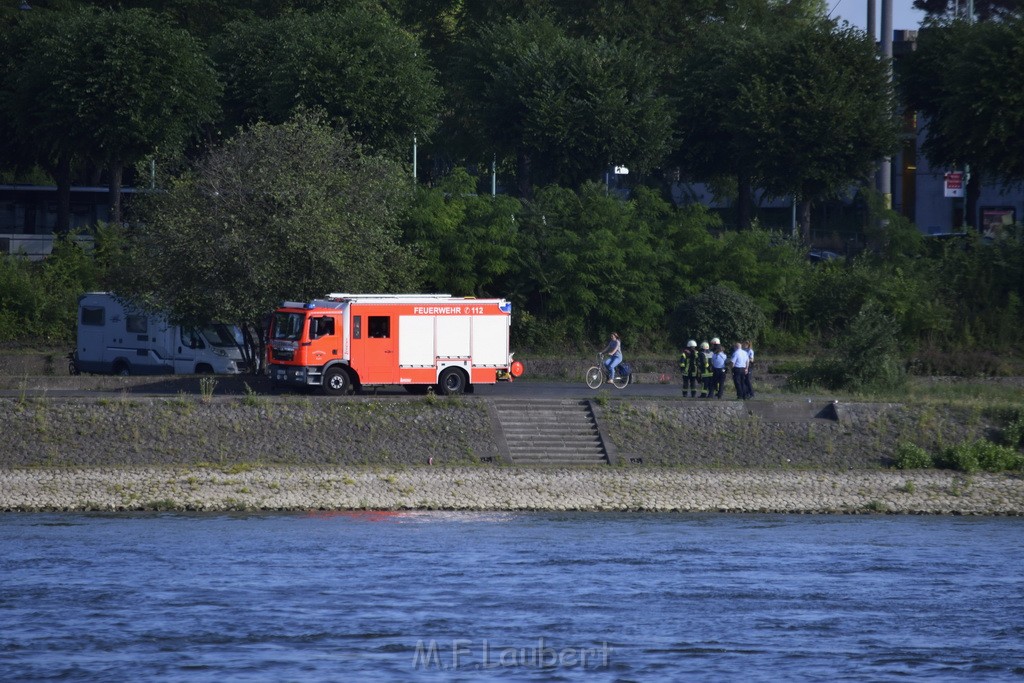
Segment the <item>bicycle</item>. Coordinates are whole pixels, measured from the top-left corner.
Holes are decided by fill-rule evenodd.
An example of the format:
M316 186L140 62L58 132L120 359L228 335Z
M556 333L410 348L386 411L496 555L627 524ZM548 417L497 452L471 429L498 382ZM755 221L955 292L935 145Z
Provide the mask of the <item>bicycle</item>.
M598 365L593 366L588 369L585 376L585 380L588 387L592 389L598 389L606 380L606 370L603 364L601 354L598 357ZM630 384L632 378L631 367L624 362L616 367L614 375L611 381L612 385L619 389L623 389Z

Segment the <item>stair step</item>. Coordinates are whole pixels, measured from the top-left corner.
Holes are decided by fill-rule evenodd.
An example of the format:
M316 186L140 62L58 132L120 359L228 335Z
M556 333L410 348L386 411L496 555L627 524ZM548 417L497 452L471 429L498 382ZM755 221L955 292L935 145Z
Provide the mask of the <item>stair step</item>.
M538 401L499 400L493 403L505 440L509 455L514 462L553 465L594 465L607 464L608 459L588 401L551 399Z

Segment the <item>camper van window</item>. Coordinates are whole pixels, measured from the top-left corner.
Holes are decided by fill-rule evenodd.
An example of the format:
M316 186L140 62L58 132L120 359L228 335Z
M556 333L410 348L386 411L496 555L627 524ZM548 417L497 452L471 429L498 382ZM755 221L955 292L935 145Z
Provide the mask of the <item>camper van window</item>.
M369 334L370 338L390 338L390 317L386 316L369 316L368 320Z
M126 315L126 330L128 333L143 334L147 333L148 327L148 320L147 316L139 315Z
M294 341L299 339L303 329L305 316L299 313L275 313L273 320L273 339L278 340L287 340Z
M201 328L202 337L214 347L225 348L231 348L237 345L236 338L233 332L233 328L224 324L215 324Z
M195 330L193 330L182 328L181 333L181 341L184 346L193 349L205 348L205 345Z
M102 307L89 307L87 306L82 308L81 315L81 322L83 325L96 326L100 326L104 325L104 315L105 309Z

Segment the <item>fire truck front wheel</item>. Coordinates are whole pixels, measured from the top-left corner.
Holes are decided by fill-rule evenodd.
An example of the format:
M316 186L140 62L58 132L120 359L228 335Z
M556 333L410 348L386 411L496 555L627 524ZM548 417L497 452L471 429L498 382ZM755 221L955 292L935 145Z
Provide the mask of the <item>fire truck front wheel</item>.
M323 392L329 395L344 395L350 393L352 389L352 384L351 379L346 370L340 367L332 367L325 372L323 378Z
M457 368L448 368L441 373L439 380L440 393L447 395L456 395L464 393L467 389L468 382L465 373L461 370Z

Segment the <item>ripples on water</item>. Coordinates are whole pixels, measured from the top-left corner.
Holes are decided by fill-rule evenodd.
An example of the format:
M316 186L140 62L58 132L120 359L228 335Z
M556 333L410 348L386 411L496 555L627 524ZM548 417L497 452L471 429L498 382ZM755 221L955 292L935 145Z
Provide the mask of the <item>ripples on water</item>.
M187 680L191 681L380 680L804 680L1012 679L1024 676L1024 520L1009 518L784 516L508 513L353 513L266 516L0 514L0 680Z

